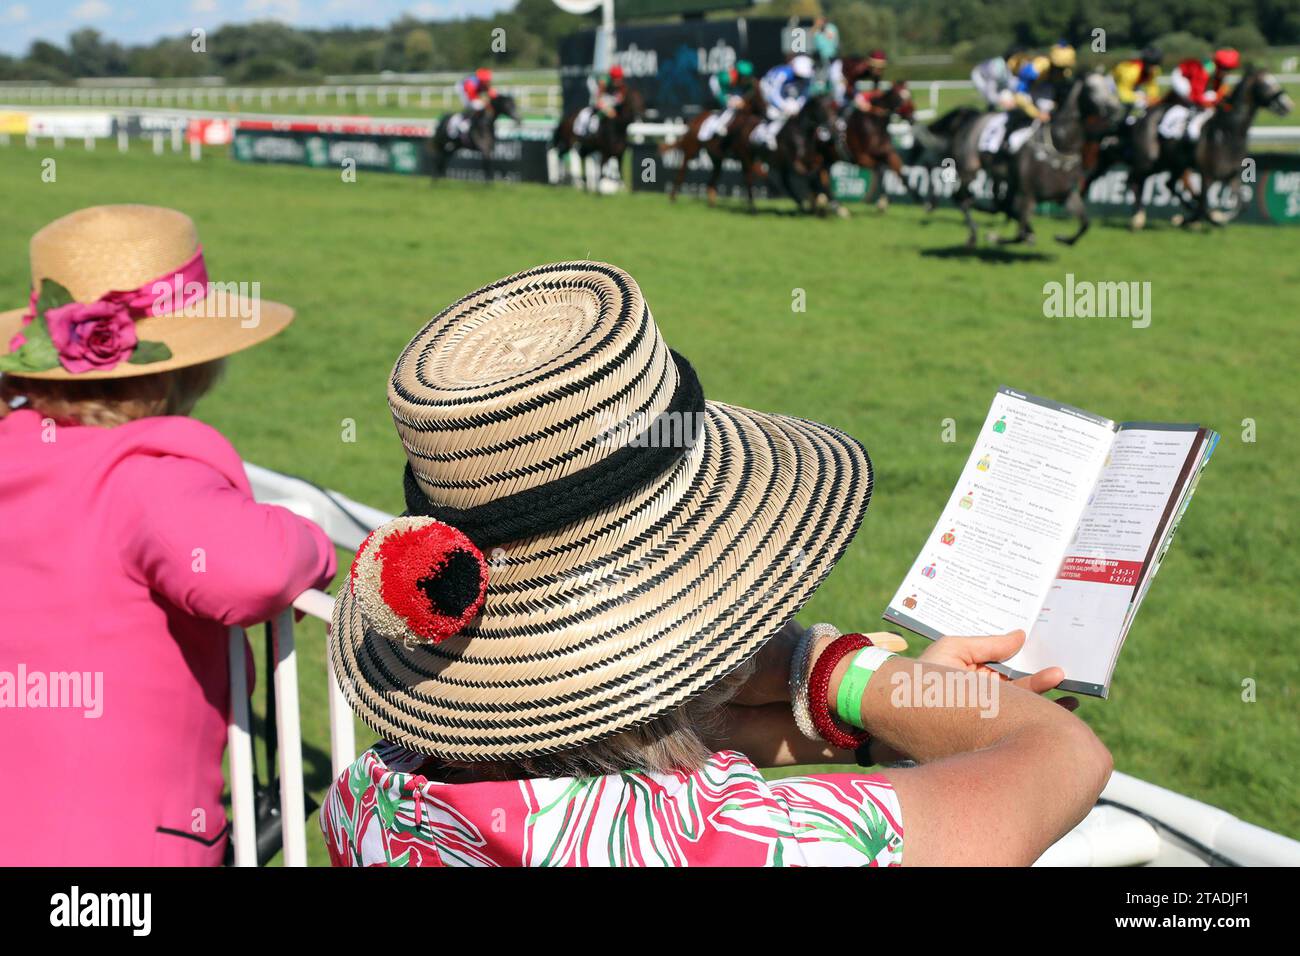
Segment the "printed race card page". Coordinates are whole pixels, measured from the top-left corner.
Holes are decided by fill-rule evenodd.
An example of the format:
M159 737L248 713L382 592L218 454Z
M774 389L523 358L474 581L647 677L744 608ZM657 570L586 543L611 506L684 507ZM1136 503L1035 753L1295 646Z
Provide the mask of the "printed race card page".
M1121 424L1063 404L1003 387L995 398L969 458L939 520L883 617L926 637L993 634L1022 628L1029 637L1019 654L994 668L1015 677L1050 666L1062 666L1067 677L1061 689L1105 698L1118 654L1141 600L1161 562L1218 436L1198 426L1139 422Z

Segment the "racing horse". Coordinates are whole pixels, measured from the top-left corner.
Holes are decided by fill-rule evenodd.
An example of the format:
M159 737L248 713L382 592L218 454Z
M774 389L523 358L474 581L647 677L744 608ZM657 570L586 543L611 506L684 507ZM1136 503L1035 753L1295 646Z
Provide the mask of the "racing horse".
M826 128L834 119L833 100L828 96L809 95L799 113L789 118L776 136L774 148L753 139L753 132L763 121L764 112L761 107L738 118L729 137L727 151L740 162L745 179L749 212L755 212L754 184L766 165L768 178L774 180L795 203L799 212L805 211L804 199L795 185L796 181L807 181L812 195L811 207L816 210L824 203L818 199L821 187L818 177L821 161L816 145L818 129Z
M500 116L508 117L518 125L521 121L514 99L505 93L492 94L484 109L467 114L463 111L443 115L436 126L431 144L431 174L434 179L441 178L445 173L448 158L458 149L464 148L476 151L483 157L483 169L486 181L490 184L493 178L492 155L495 145L495 119Z
M673 150L679 150L683 156L669 194L670 201L675 201L685 179L689 164L702 152L709 156L712 169L706 189L708 205L716 205L717 187L722 173L724 160L729 155L735 156L737 149L735 141L743 117L759 112L761 108L761 95L754 89L744 96L744 105L735 111L727 128L718 130L707 140L700 140L700 130L706 122L714 121L724 110L705 111L690 121L684 134L675 140L662 144L659 148L661 155Z
M1167 171L1175 195L1191 215L1184 223L1205 220L1220 226L1225 219L1209 209L1209 190L1213 184L1225 185L1241 174L1250 128L1260 107L1267 108L1280 116L1288 115L1294 104L1274 75L1257 67L1247 66L1242 78L1205 123L1197 140L1162 138L1157 131L1168 105L1157 105L1113 139L1102 144L1097 165L1088 177L1089 184L1118 162L1128 164L1126 187L1134 192L1134 209L1129 226L1138 231L1146 224L1145 183L1152 176ZM1200 190L1195 192L1186 181L1188 171L1199 174Z
M861 168L876 171L888 169L894 173L917 202L929 205L903 174L903 164L889 131L889 124L895 115L909 122L914 113L914 105L905 81L898 81L885 90L857 95L841 114L838 121L818 131L817 143L821 161L818 172L820 184L819 197L829 195L831 165L838 161L850 162ZM888 198L883 189L883 175L875 175L867 201L875 201L881 211L888 207Z
M641 93L634 88L629 88L612 116L601 113L597 113L595 129L579 137L574 130L575 122L581 110L566 114L556 126L552 134L551 146L561 158L576 149L581 160L585 161L589 156L599 155L601 169L612 159L616 159L621 176L623 158L628 146L628 128L644 113L644 100Z
M967 247L976 246L979 233L971 212L976 202L971 186L981 169L991 181L995 207L1017 223L1017 231L1012 237L989 236L996 243L1034 242L1031 214L1038 201L1060 202L1080 223L1075 234L1055 237L1061 243L1072 246L1086 233L1090 225L1082 195L1082 149L1094 130L1117 124L1123 108L1104 76L1093 70L1075 78L1047 124L1036 123L1027 141L1014 154L981 152L979 145L984 128L1000 114L961 106L933 123L917 141L922 150L954 161L948 168L957 179L953 199L962 212L968 232Z

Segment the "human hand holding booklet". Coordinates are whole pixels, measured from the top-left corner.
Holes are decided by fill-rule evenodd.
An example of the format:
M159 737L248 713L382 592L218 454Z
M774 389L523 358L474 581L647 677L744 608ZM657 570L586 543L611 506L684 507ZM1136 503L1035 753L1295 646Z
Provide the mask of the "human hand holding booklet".
M1006 662L989 666L1013 678L1057 665L1066 671L1060 689L1105 698L1123 642L1220 436L1198 425L1143 422L1117 423L1070 406L1002 387L996 396L960 479L934 528L883 617L932 640L945 635L982 635L1023 629L1028 636L1022 649Z

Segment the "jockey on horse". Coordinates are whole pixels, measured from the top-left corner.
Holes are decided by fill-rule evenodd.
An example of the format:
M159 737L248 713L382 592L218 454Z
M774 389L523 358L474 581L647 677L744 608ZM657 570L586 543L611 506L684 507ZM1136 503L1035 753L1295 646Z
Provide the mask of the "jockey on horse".
M486 109L495 93L492 83L492 71L487 68L480 68L460 82L456 88L462 99L462 110L451 117L448 124L447 134L451 140L464 141L468 145L467 138L473 123L474 115Z
M592 101L590 105L563 117L551 133L551 148L561 157L576 149L581 160L598 155L602 169L613 160L620 169L628 144L629 128L644 111L644 101L640 92L626 83L623 68L614 64L606 75L592 78L589 82L592 92Z
M754 128L751 134L752 141L771 150L776 150L778 137L790 118L799 115L807 101L809 90L814 73L814 64L810 57L804 54L793 56L790 62L781 64L769 70L760 81L760 87L766 107L766 120Z
M1021 63L1009 99L1011 107L1003 109L1004 120L991 122L984 127L979 144L980 151L1002 157L1015 153L1037 127L1050 121L1052 111L1063 99L1073 80L1076 53L1072 45L1062 42L1052 47L1048 55L1026 59ZM999 94L1001 103L1008 98Z
M1188 58L1181 62L1171 76L1171 90L1168 107L1159 125L1159 136L1171 140L1185 139L1194 143L1199 137L1201 129L1212 114L1223 93L1223 87L1231 71L1240 66L1240 55L1235 48L1223 48L1216 51L1210 61Z
M456 86L463 102L462 110L444 115L435 126L430 145L432 156L431 172L436 180L444 174L449 156L458 149L464 148L479 152L484 158L484 174L490 182L492 174L491 155L495 145L494 121L499 116L509 117L519 124L520 120L513 98L497 91L492 85L492 72L486 68L480 68Z
M603 76L593 76L589 81L591 92L589 105L581 110L574 119L573 128L574 135L579 138L595 135L602 118L613 118L626 98L628 89L624 72L621 66L615 64Z
M1160 98L1158 83L1164 54L1156 46L1148 46L1136 57L1122 61L1114 67L1111 74L1115 83L1117 96L1126 109L1126 117L1132 118L1132 114L1143 112Z
M730 133L733 121L738 112L747 108L754 101L757 87L753 75L753 66L749 61L741 59L733 66L709 76L709 86L720 109L706 114L697 131L697 138L702 144L720 133L724 138Z

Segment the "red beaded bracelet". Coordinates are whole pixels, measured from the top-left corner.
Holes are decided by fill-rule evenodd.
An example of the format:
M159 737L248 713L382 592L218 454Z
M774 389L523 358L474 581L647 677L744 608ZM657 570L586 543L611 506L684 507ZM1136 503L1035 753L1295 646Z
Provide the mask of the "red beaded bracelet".
M853 733L843 730L835 723L828 701L828 692L832 673L839 662L845 657L865 647L873 646L873 641L861 634L852 633L839 636L823 651L817 660L808 684L809 706L814 725L823 739L836 748L854 751L872 739L870 734L864 731Z

